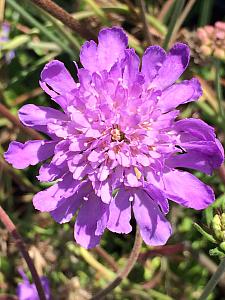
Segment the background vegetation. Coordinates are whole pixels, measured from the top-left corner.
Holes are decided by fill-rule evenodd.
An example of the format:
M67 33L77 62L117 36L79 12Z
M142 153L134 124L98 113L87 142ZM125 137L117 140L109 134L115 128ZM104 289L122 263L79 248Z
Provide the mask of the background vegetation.
M30 254L40 275L45 274L50 280L52 299L78 300L89 299L91 294L103 288L125 264L133 245L135 232L128 235L119 235L106 232L100 246L90 251L83 250L73 240L73 223L60 225L53 221L49 215L35 211L31 201L34 193L46 187L47 184L39 183L36 177L38 167L31 167L23 171L15 170L4 161L2 155L11 140L25 141L38 135L35 131L24 129L18 122L17 111L23 104L32 103L54 107L54 104L38 85L40 72L45 63L55 58L62 60L76 79L73 60L79 61L79 48L86 39L95 38L102 27L111 26L122 26L129 36L129 43L140 56L149 44L159 44L167 48L176 41L188 43L192 50L191 64L183 78L195 76L201 81L204 93L199 102L182 107L181 118L190 117L201 118L214 127L220 140L224 142L225 129L223 91L225 84L225 40L210 36L210 42L203 41L197 34L197 28L224 20L225 10L225 1L207 0L161 0L157 1L105 0L86 0L82 1L68 0L55 1L74 17L76 21L73 26L63 23L38 6L31 0L0 0L0 22L2 29L0 36L0 203L16 225L28 246ZM212 251L216 247L192 225L196 222L207 232L214 235L211 222L214 214L221 214L225 205L225 174L223 166L213 176L209 177L196 172L197 176L214 188L217 199L213 206L202 212L182 208L171 203L169 218L173 226L174 233L166 246L150 248L143 244L140 256L137 263L127 279L109 295L106 299L124 300L128 299L183 300L193 300L198 299L211 274L215 272L224 251L219 247ZM29 276L27 267L7 230L0 223L0 299L6 299L6 295L11 295L11 300L16 293L16 286L21 279L17 267L22 267ZM225 299L225 278L222 277L209 299Z

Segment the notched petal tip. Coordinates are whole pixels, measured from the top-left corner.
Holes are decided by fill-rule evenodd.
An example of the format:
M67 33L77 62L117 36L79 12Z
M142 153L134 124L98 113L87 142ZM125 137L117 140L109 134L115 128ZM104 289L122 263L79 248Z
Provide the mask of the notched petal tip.
M99 39L99 41L107 35L107 36L117 40L119 39L124 45L125 49L128 45L128 38L124 30L120 27L115 26L111 28L106 28L102 29L99 33L98 41Z
M49 74L46 73L51 70L52 71L54 71L54 68L57 74L57 69L64 67L65 67L63 63L61 61L57 60L53 60L49 62L44 66L44 67L41 73L41 77L40 75L42 81L45 81L46 77L49 77Z
M177 42L179 43L175 43L171 49L169 50L168 55L177 56L181 56L182 58L182 60L181 61L185 69L189 63L190 57L190 49L188 45L183 43Z

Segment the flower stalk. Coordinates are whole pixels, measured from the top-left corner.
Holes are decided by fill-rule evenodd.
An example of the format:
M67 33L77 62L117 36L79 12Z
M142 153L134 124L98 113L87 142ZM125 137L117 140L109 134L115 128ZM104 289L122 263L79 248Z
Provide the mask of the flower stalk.
M142 239L140 233L139 227L137 225L136 231L135 240L133 248L129 258L125 267L121 272L107 287L91 298L91 300L98 300L102 299L109 293L119 285L129 274L133 268L139 256L142 244Z
M206 300L209 295L214 289L219 281L225 270L225 259L223 259L218 267L216 271L211 278L205 287L203 292L199 299L200 300Z
M19 233L18 232L14 224L2 207L0 205L0 219L1 221L10 233L14 239L16 244L27 264L30 271L37 290L40 300L46 300L45 294L39 277L35 267L31 258L27 250L23 240Z
M30 1L34 3L41 8L46 11L64 24L75 32L79 33L82 37L87 38L94 38L92 33L86 28L85 28L67 12L62 8L52 1L50 0L32 0Z

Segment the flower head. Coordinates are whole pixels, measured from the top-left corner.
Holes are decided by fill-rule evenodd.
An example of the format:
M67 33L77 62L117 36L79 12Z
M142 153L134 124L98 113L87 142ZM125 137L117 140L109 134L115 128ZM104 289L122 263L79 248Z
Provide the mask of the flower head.
M0 28L0 50L4 49L4 44L8 42L9 38L10 30L10 24L6 22L3 22L2 26ZM15 52L14 51L10 51L6 53L2 54L1 52L5 52L3 51L0 52L0 60L1 58L5 58L5 59L8 64L15 56Z
M18 300L39 300L39 298L35 284L31 284L29 280L25 274L22 270L19 270L20 273L23 279L23 282L19 283L17 289ZM40 278L45 294L47 300L51 299L50 298L50 294L49 283L47 278L43 276L43 277Z
M217 21L214 26L208 25L198 28L196 35L200 44L200 50L204 56L213 56L219 59L224 60L225 60L225 22L223 22Z
M134 50L127 48L128 44L127 37L121 28L104 29L99 33L98 46L94 41L86 42L81 49L80 58L83 68L77 68L79 83L75 82L62 62L55 60L47 64L41 74L40 85L62 109L60 110L28 104L22 107L18 113L22 124L46 133L52 139L40 141L29 141L24 144L17 142L11 143L5 157L14 167L22 169L53 157L40 168L38 179L42 181L58 181L53 186L36 194L32 200L36 209L49 212L58 223L68 222L79 209L75 227L75 238L78 243L87 248L97 246L105 229L119 233L129 233L132 229L130 222L132 209L145 243L151 245L160 245L165 243L171 234L171 227L165 216L169 210L168 199L187 207L202 210L214 201L214 194L211 188L186 171L181 171L177 168L191 168L209 174L223 162L223 148L215 136L214 129L199 119L187 119L176 121L179 111L176 107L187 102L196 101L202 93L199 81L195 78L175 83L189 64L189 49L187 45L178 43L167 53L159 46L149 46L143 56L141 69L139 59Z

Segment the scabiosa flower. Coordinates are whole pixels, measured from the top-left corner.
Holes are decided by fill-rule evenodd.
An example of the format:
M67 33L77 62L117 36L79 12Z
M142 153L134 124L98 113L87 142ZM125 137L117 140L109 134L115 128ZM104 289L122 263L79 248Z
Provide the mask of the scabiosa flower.
M2 50L4 43L8 42L9 38L10 30L10 24L4 21L0 29L0 50ZM10 51L4 54L3 55L0 51L0 60L3 56L8 64L15 56L15 52L14 51Z
M23 282L19 283L17 287L17 295L19 300L39 300L39 298L35 284L31 284L28 278L22 270L18 270L21 275L23 279ZM47 277L42 276L40 279L44 290L45 294L47 300L50 300L50 293L49 282L47 278Z
M181 104L197 100L202 93L198 79L193 79L175 83L189 63L189 49L187 45L178 43L167 53L159 46L149 46L143 56L141 69L139 59L134 50L127 48L128 44L127 37L121 28L104 29L99 33L98 46L94 41L86 42L81 49L80 58L83 68L77 68L79 83L75 82L62 62L55 60L47 64L41 74L40 84L46 93L61 107L62 111L51 108L29 104L22 107L18 113L22 124L46 133L52 140L39 140L29 141L24 144L13 141L4 157L15 167L21 169L53 157L40 168L38 179L42 181L57 181L54 185L34 196L33 203L36 209L47 212L59 223L68 222L78 210L75 227L75 239L81 245L88 248L96 246L106 228L113 232L128 234L132 229L130 222L132 209L144 241L150 245L160 245L165 244L171 234L171 227L165 216L169 210L168 198L184 206L202 210L214 201L214 194L211 188L189 173L178 168L190 168L210 174L214 169L219 167L223 160L223 148L215 136L214 129L199 119L186 119L176 121L179 111L175 108Z

